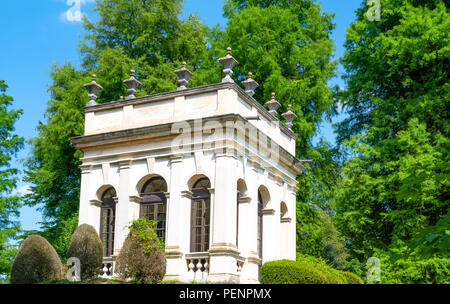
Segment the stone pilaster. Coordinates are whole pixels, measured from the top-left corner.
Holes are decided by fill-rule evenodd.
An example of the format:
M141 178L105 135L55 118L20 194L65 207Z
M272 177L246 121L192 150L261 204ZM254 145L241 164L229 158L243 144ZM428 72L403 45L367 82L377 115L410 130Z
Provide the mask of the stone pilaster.
M210 256L210 267L209 280L213 281L230 282L238 282L239 278L237 274L237 258L239 255L236 245L237 211L236 160L233 154L225 153L217 153L216 158L215 191L213 205L213 210L212 243L209 250Z
M133 219L133 214L130 208L129 189L131 161L129 160L119 162L119 185L117 191L118 202L116 206L116 219L115 228L114 251L114 255L118 255L126 238L128 234L128 227Z
M90 220L90 210L91 208L89 200L89 191L90 191L89 187L90 181L89 183L90 176L92 169L92 165L80 165L81 175L81 183L80 192L79 215L79 225L86 224L93 224Z
M182 224L183 220L182 215L185 215L181 194L182 188L182 183L181 179L183 167L183 156L180 155L170 157L171 174L170 179L170 199L167 200L167 216L166 245L167 261L166 274L165 279L182 279L187 271L187 267L183 257L182 243L183 239L181 233L183 233L183 226Z

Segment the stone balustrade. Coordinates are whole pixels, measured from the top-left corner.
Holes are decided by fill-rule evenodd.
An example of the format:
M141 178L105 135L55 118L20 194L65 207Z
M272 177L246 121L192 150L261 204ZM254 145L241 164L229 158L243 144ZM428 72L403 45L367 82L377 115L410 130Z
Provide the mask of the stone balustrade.
M190 254L186 254L186 260L188 271L188 281L206 282L208 278L209 268L209 253L192 253Z
M112 279L115 275L115 261L113 258L107 257L109 258L104 258L103 261L102 267L100 273L100 277L106 279Z

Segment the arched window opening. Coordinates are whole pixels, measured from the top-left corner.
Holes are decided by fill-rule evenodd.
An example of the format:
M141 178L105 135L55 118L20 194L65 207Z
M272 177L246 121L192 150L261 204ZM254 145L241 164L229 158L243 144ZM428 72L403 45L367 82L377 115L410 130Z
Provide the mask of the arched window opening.
M210 221L210 194L209 189L211 186L208 178L201 178L196 181L191 190L193 194L192 196L191 209L191 252L205 252L209 250Z
M156 221L155 231L158 237L165 242L166 211L166 197L165 192L167 192L167 185L164 179L160 176L152 178L146 182L142 188L141 195L140 217L145 217L149 220Z
M114 244L115 222L115 210L116 204L115 200L116 196L116 192L114 188L109 188L103 193L101 201L100 224L100 237L103 244L104 250L104 256L109 257L113 255Z

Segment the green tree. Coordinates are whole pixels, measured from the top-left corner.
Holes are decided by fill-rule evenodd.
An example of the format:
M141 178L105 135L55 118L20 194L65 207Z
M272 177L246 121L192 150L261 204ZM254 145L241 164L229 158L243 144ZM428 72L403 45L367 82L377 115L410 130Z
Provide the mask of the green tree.
M349 27L346 38L346 51L343 61L346 72L347 89L340 97L350 117L337 125L338 141L349 151L349 158L342 169L343 178L336 192L336 223L347 239L351 255L362 261L378 252L388 252L392 258L407 256L412 259L420 259L432 256L448 257L450 244L448 228L448 210L450 194L449 168L450 132L448 101L450 97L449 73L450 69L450 21L447 2L441 1L400 0L382 1L381 22L371 22L366 19L367 6L363 5L357 12L357 20Z
M10 270L12 261L11 256L14 250L7 242L9 238L13 237L19 229L19 223L13 219L19 215L20 199L19 195L13 195L12 193L16 186L17 180L16 174L18 173L17 169L11 168L11 159L23 147L24 139L15 134L15 123L22 113L22 110L9 110L8 108L12 105L13 97L6 95L7 86L4 80L0 80L0 276L8 274Z

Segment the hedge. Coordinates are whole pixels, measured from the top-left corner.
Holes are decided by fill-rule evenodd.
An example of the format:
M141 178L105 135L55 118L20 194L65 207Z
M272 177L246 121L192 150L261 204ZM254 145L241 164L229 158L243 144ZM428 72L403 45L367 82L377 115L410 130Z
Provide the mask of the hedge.
M341 274L345 277L347 284L364 284L364 281L357 275L351 272L345 271Z
M261 270L261 283L266 284L363 284L363 281L356 275L352 273L337 270L326 264L324 260L315 258L310 256L298 256L297 261L287 260L272 261L264 264Z
M11 274L11 284L31 284L54 279L58 280L63 278L63 271L62 264L55 250L46 239L38 235L31 235L25 239L17 252L12 265Z
M264 263L261 270L261 283L264 284L326 284L328 279L321 271L313 267L309 264L290 260L281 260Z
M83 224L78 227L72 236L67 253L67 258L75 257L80 260L81 268L81 279L85 280L95 278L100 274L100 270L102 266L103 254L103 245L94 227L87 224Z

